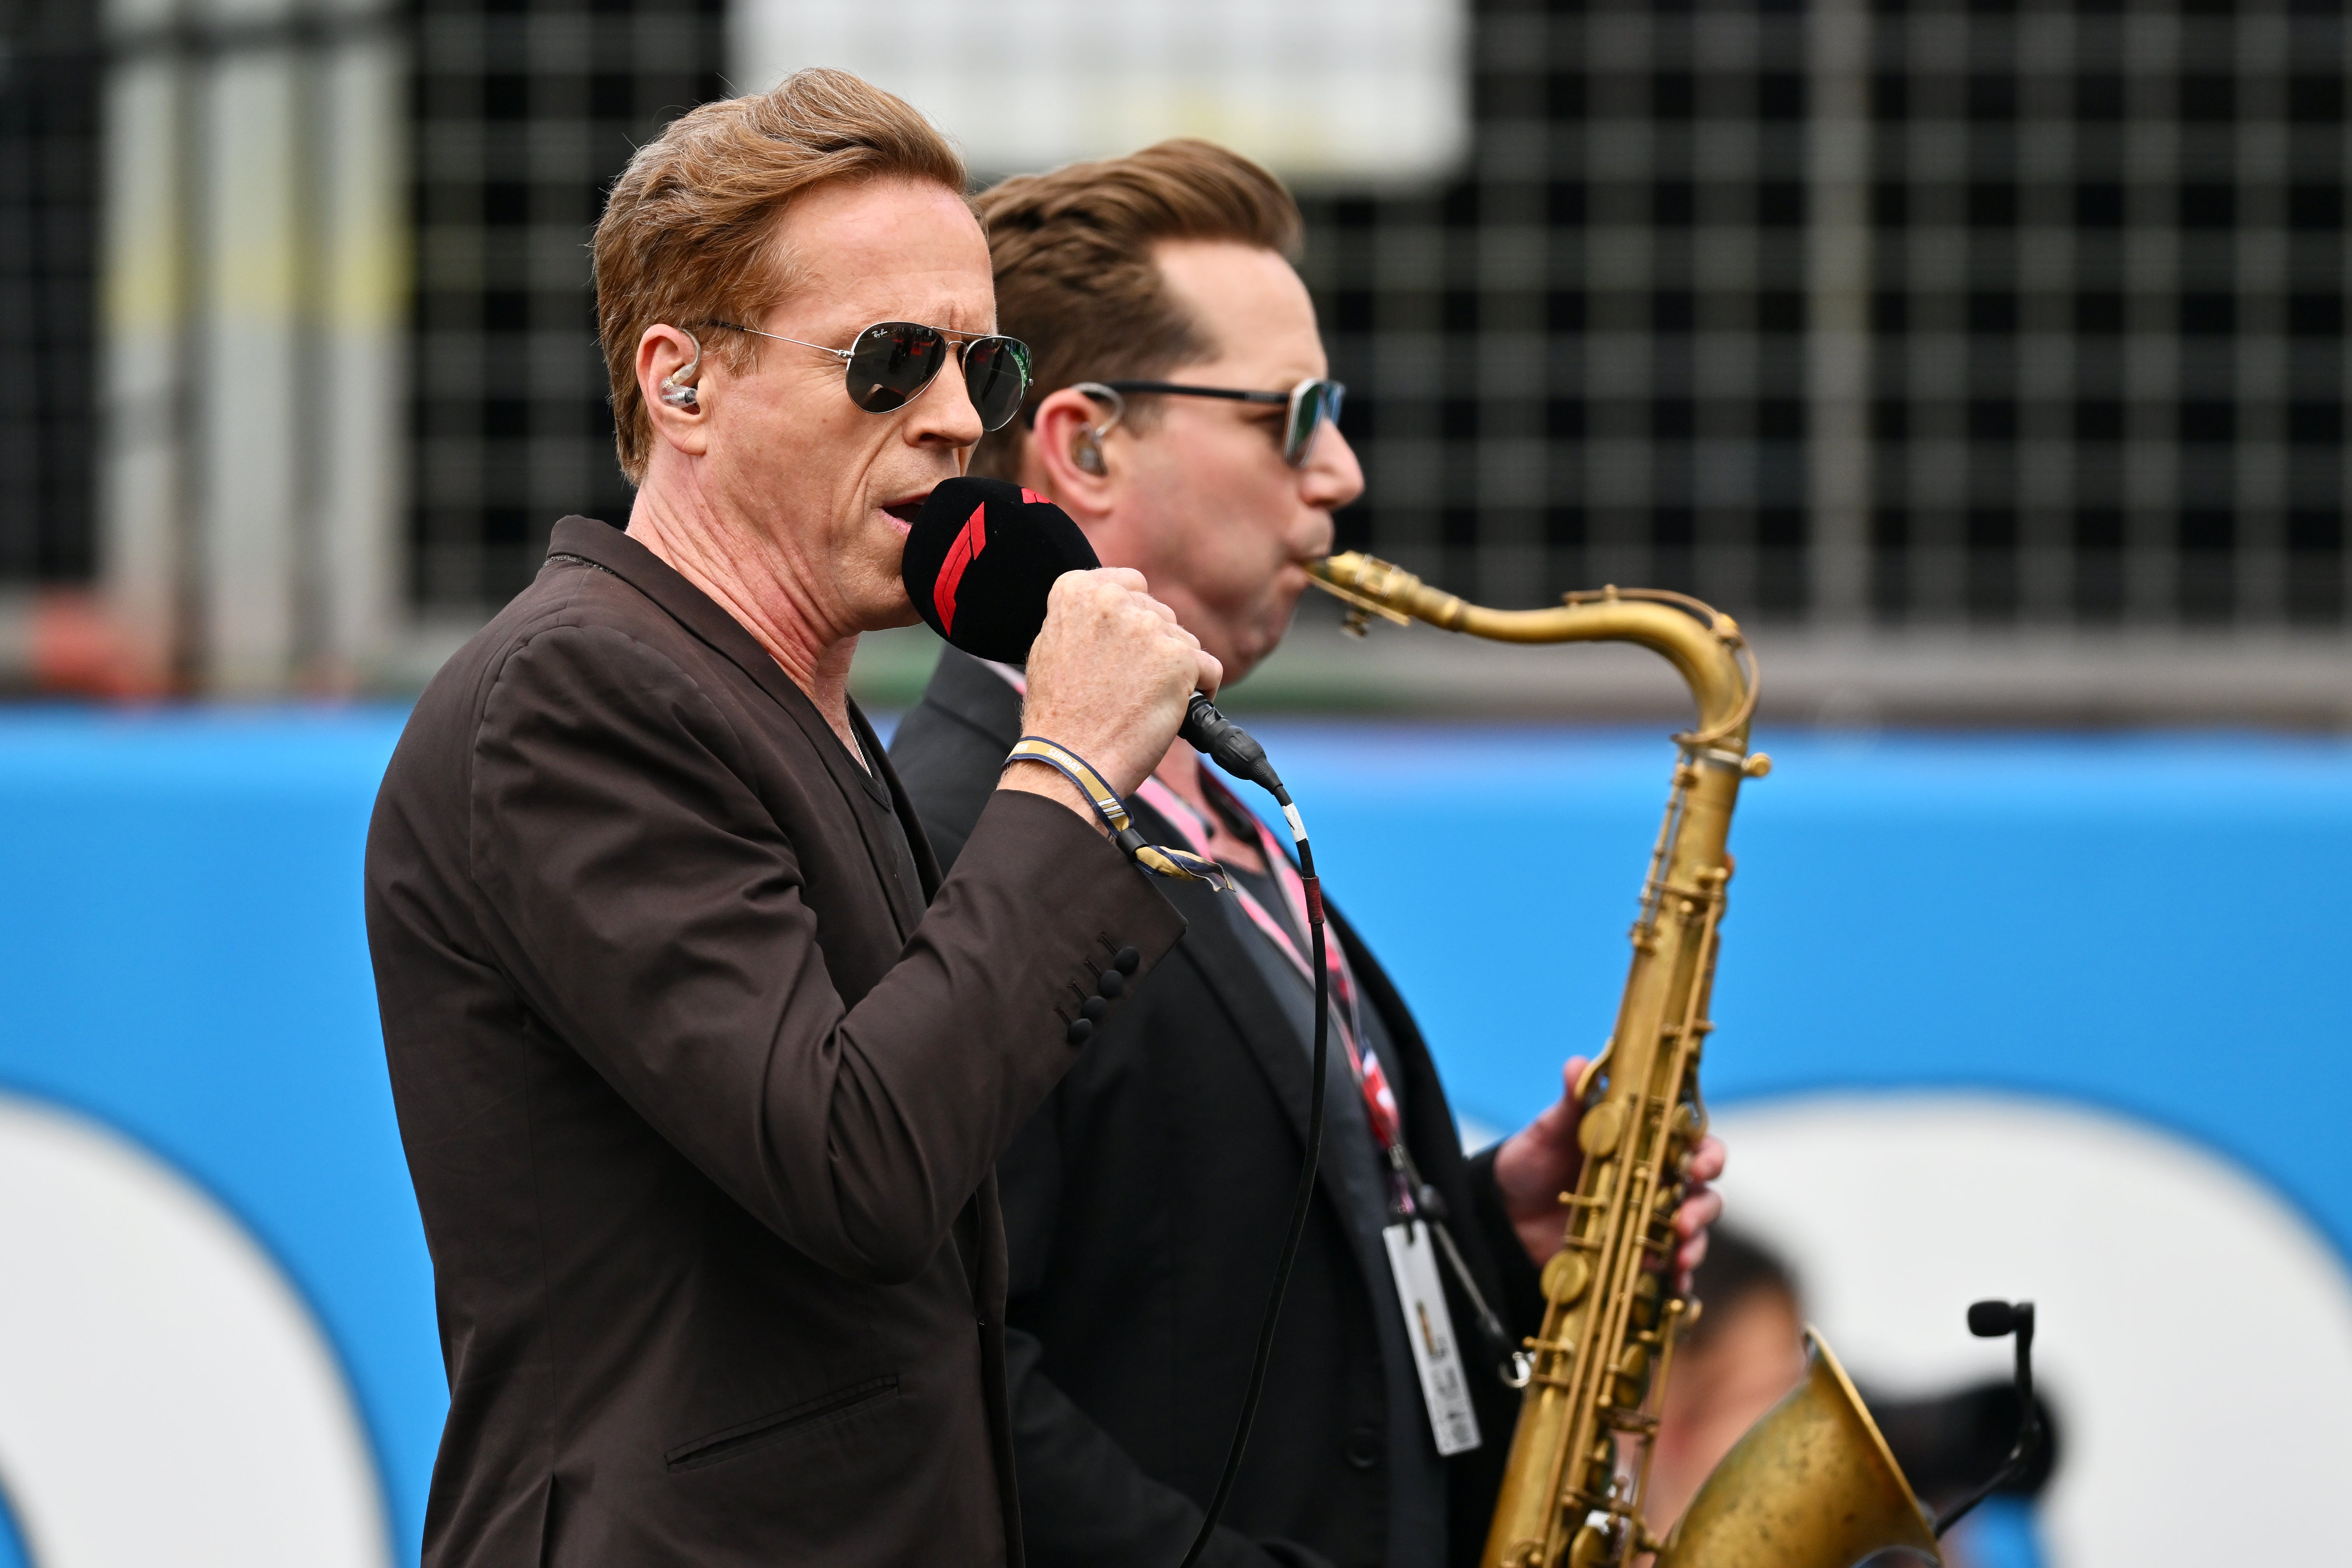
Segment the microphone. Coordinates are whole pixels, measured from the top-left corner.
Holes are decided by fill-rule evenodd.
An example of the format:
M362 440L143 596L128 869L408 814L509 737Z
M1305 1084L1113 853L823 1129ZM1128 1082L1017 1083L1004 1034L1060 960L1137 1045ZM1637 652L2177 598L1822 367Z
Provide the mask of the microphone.
M1097 569L1101 562L1076 524L1049 499L1007 481L960 476L941 482L925 500L906 538L900 574L909 598L925 623L950 645L984 660L1024 663L1045 618L1052 584L1066 572Z
M942 481L924 502L906 538L900 574L909 599L926 624L952 646L984 660L1024 663L1045 617L1048 596L1054 581L1066 572L1095 569L1101 564L1086 536L1057 504L1034 491L1003 480L964 475ZM1264 787L1286 805L1288 797L1259 743L1223 716L1204 694L1194 692L1179 733L1229 773Z

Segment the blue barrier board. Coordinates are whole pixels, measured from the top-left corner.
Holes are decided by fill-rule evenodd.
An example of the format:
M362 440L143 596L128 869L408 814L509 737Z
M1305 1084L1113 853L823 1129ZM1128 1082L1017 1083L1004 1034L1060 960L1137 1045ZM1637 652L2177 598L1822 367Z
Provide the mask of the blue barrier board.
M2257 1173L2352 1256L2352 1148L2338 1134L2352 1091L2352 967L2336 870L2352 858L2352 743L2249 736L2056 738L1889 736L1864 744L1796 734L1763 737L1780 765L1745 789L1731 842L1739 859L1717 988L1709 1093L1721 1103L1850 1085L2010 1088L2115 1109L2179 1131ZM183 1173L244 1224L307 1300L343 1364L381 1468L395 1561L415 1562L445 1397L426 1258L386 1086L359 900L362 839L375 786L405 715L389 708L108 712L33 708L0 716L0 1089L69 1109L119 1131ZM1424 1023L1458 1107L1496 1128L1515 1126L1558 1092L1559 1058L1602 1039L1623 977L1624 942L1673 756L1660 734L1285 721L1259 727L1307 814L1332 896L1367 932Z

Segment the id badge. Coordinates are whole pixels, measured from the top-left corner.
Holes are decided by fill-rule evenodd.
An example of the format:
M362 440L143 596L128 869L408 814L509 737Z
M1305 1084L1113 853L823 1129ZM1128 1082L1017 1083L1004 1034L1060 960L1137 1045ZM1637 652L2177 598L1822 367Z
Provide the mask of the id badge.
M1391 1224L1384 1228L1383 1236L1436 1447L1440 1454L1447 1457L1480 1447L1481 1437L1436 1264L1430 1228L1426 1222Z

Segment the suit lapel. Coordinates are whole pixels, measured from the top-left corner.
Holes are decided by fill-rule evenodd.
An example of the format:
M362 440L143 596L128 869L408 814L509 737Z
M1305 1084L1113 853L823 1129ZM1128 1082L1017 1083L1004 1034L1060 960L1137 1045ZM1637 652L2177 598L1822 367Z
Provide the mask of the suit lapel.
M895 888L890 847L877 840L874 813L861 807L861 801L894 809L903 824L914 821L894 778L878 779L853 757L811 700L751 633L714 601L635 539L596 520L574 516L558 521L551 538L549 555L569 554L591 561L628 583L694 636L734 665L792 719L835 786L857 827L877 877L886 889ZM914 924L894 897L886 895L903 941ZM864 721L853 709L852 721L879 761L883 752ZM927 848L915 856L919 875L929 858ZM924 889L927 898L937 880L935 863ZM909 826L909 845L922 842L919 828Z
M1161 887L1190 923L1175 956L1190 965L1223 1008L1304 1146L1309 1121L1313 1079L1310 1044L1292 1033L1288 1015L1268 984L1257 958L1242 944L1262 939L1253 932L1245 936L1231 895L1220 894L1200 883L1171 880ZM1327 1135L1317 1173L1327 1198L1344 1215L1350 1201L1330 1124L1351 1125L1327 1110ZM1171 825L1147 805L1129 803L1139 830L1152 842L1183 844ZM1335 1035L1328 1047L1334 1061L1344 1048Z
M937 861L902 782L889 762L886 751L860 709L853 701L850 710L852 722L877 766L878 779L887 791L891 809L903 828L913 857L925 907L935 895L942 878Z
M1245 947L1230 899L1193 881L1163 880L1159 886L1189 923L1174 957L1191 965L1202 983L1223 1008L1268 1087L1304 1145L1309 1115L1312 1081L1310 1054L1290 1030L1287 1016L1267 984L1257 961ZM1020 702L1008 681L978 660L951 647L944 651L927 696L949 713L999 742L1007 752L1019 740ZM1146 804L1130 801L1130 809L1144 837L1157 843L1182 845L1173 827ZM1328 1136L1318 1175L1329 1199L1345 1213L1348 1195ZM1335 1037L1329 1047L1335 1054L1343 1048Z
M1346 921L1332 910L1331 934L1345 943L1366 1004L1378 1012L1387 1029L1393 1062L1405 1090L1408 1141L1425 1177L1438 1185L1455 1215L1454 1236L1487 1298L1513 1323L1528 1317L1529 1301L1540 1309L1532 1266L1517 1252L1498 1265L1485 1243L1484 1226L1470 1220L1476 1210L1444 1092L1416 1025L1388 977ZM1161 889L1187 920L1189 929L1169 963L1188 964L1230 1020L1236 1036L1303 1145L1311 1090L1310 1059L1248 950L1230 908L1218 907L1221 896L1193 882L1167 881ZM1020 736L1020 700L1001 674L949 647L927 689L926 700L1007 751ZM1335 1215L1347 1215L1349 1204L1337 1139L1328 1139L1318 1181ZM1493 1432L1507 1431L1517 1411L1508 1394L1479 1380L1480 1415ZM1150 837L1171 842L1173 830L1147 806L1138 806L1139 827ZM1379 1262L1355 1248L1371 1291L1390 1289ZM1472 1322L1466 1297L1456 1300L1457 1328ZM1498 1439L1490 1436L1485 1454L1499 1457Z
M999 670L951 646L943 648L925 694L925 700L1009 751L1019 739L1023 697Z

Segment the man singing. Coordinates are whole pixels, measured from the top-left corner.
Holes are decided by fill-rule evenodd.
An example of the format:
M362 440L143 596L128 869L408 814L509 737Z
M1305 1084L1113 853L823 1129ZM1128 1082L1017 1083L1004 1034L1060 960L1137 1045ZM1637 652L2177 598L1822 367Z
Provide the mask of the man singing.
M639 152L613 192L594 240L597 300L624 469L639 488L625 533L583 518L559 521L540 577L442 669L416 706L382 787L366 851L367 916L395 1100L433 1258L451 1405L427 1509L426 1564L1018 1564L1022 1556L1003 1390L1005 1259L992 1163L1084 1048L1079 1007L1147 973L1181 934L1182 920L1108 840L1080 794L1045 766L1014 766L994 781L943 880L899 784L844 684L859 632L913 621L898 574L906 519L1022 401L1028 353L997 331L989 256L954 153L908 105L842 73L810 71L765 94L698 108ZM1064 577L1029 668L1024 722L1130 790L1159 763L1194 688L1214 689L1218 666L1126 570Z
M1033 1563L1090 1568L1178 1563L1216 1484L1241 1399L1307 1117L1312 1003L1297 880L1281 849L1181 743L1131 800L1146 835L1209 852L1235 875L1237 894L1171 889L1190 924L1174 957L1126 1004L999 1164L1013 1271L1008 1352L1024 1531ZM1333 421L1339 404L1307 292L1291 266L1302 233L1295 204L1265 170L1208 143L1181 140L1118 160L1007 181L982 197L1005 327L1033 344L1037 375L1024 416L982 444L974 467L1053 496L1075 517L1106 563L1137 568L1233 679L1272 652L1362 474ZM1431 1327L1405 1300L1382 1235L1401 1210L1448 1214L1471 1285L1502 1319L1509 1346L1538 1326L1538 1267L1558 1248L1563 1227L1558 1195L1576 1180L1575 1111L1564 1100L1496 1149L1465 1163L1443 1090L1412 1018L1363 942L1334 916L1339 951L1321 1200L1299 1256L1247 1462L1208 1563L1424 1567L1477 1558L1519 1401L1490 1371L1503 1349L1482 1340L1471 1291L1449 1270L1444 1292L1481 1440L1464 1449L1465 1425L1433 1415L1407 1338ZM892 751L932 841L950 858L974 852L1005 751L1022 731L1022 674L949 649ZM1683 1269L1696 1264L1720 1200L1701 1189L1677 1214ZM1721 1172L1722 1147L1709 1139L1693 1163L1702 1183Z

